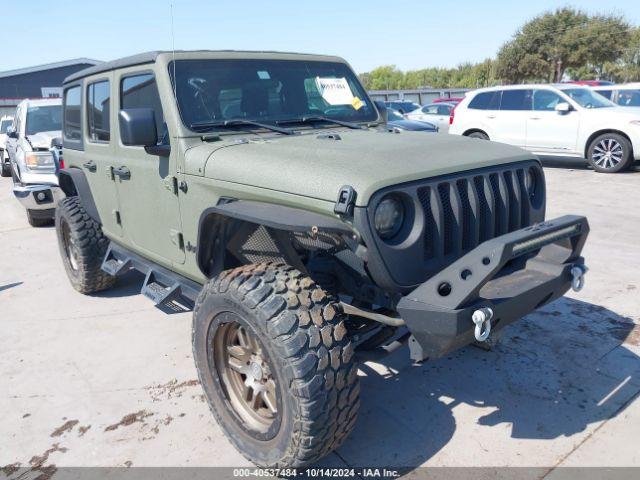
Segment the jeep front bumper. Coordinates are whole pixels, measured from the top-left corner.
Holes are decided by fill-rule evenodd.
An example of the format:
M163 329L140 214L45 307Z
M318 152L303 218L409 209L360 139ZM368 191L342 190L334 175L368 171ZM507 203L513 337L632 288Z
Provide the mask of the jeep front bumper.
M398 312L412 334L409 343L411 358L415 361L438 357L472 342L486 333L487 328L499 329L563 295L572 285L577 286L580 274L586 272L581 252L590 228L585 217L565 216L518 230L484 242L402 298L397 307Z

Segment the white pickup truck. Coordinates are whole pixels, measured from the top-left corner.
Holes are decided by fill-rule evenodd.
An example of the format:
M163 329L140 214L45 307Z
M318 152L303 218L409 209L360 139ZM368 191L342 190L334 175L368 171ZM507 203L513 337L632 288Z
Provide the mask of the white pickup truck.
M62 101L58 99L23 100L17 107L13 126L8 130L7 150L9 154L14 183L13 194L25 206L29 223L33 226L43 226L51 223L55 214L55 208L59 200L65 196L58 186L57 172L59 168L62 151L61 133L62 123Z

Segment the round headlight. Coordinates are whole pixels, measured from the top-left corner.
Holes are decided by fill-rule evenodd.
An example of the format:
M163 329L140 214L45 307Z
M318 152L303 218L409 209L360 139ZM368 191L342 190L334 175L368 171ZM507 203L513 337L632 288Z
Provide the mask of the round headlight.
M397 235L403 224L405 215L403 203L398 199L392 196L386 196L377 206L374 217L375 228L379 236L383 239L390 239Z

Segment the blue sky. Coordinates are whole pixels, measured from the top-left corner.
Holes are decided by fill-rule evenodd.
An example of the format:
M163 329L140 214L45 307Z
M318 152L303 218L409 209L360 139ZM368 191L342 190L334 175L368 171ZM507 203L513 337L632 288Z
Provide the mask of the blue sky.
M640 0L618 0L609 8L602 0L569 2L546 0L524 2L516 0L455 1L409 0L319 0L308 2L290 0L272 1L245 0L229 1L160 0L54 1L32 0L15 1L3 0L11 5L2 9L3 23L2 42L4 47L0 59L0 71L80 57L108 60L148 50L171 49L170 6L173 2L175 42L176 49L232 49L275 50L335 54L346 58L359 73L380 65L393 64L404 70L432 66L454 66L465 61L478 61L495 55L498 49L522 23L539 13L559 6L573 5L593 13L605 11L623 14L634 24L640 24ZM6 25L12 25L15 30L9 32Z

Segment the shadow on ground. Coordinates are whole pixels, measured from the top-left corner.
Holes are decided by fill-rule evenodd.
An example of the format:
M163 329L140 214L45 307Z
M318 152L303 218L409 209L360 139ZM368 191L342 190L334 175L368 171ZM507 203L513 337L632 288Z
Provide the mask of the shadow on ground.
M465 404L465 432L480 432L483 428L506 424L512 438L550 440L584 431L589 425L618 415L640 389L640 328L631 320L603 307L567 298L563 298L503 330L502 342L491 352L468 347L438 360L428 361L419 366L409 366L407 349L402 349L375 365L363 365L360 417L354 432L337 453L351 466L383 465L414 468L427 461L452 439L457 427L453 409ZM492 438L499 442L505 430L491 431ZM481 454L480 446L473 442L469 446Z

